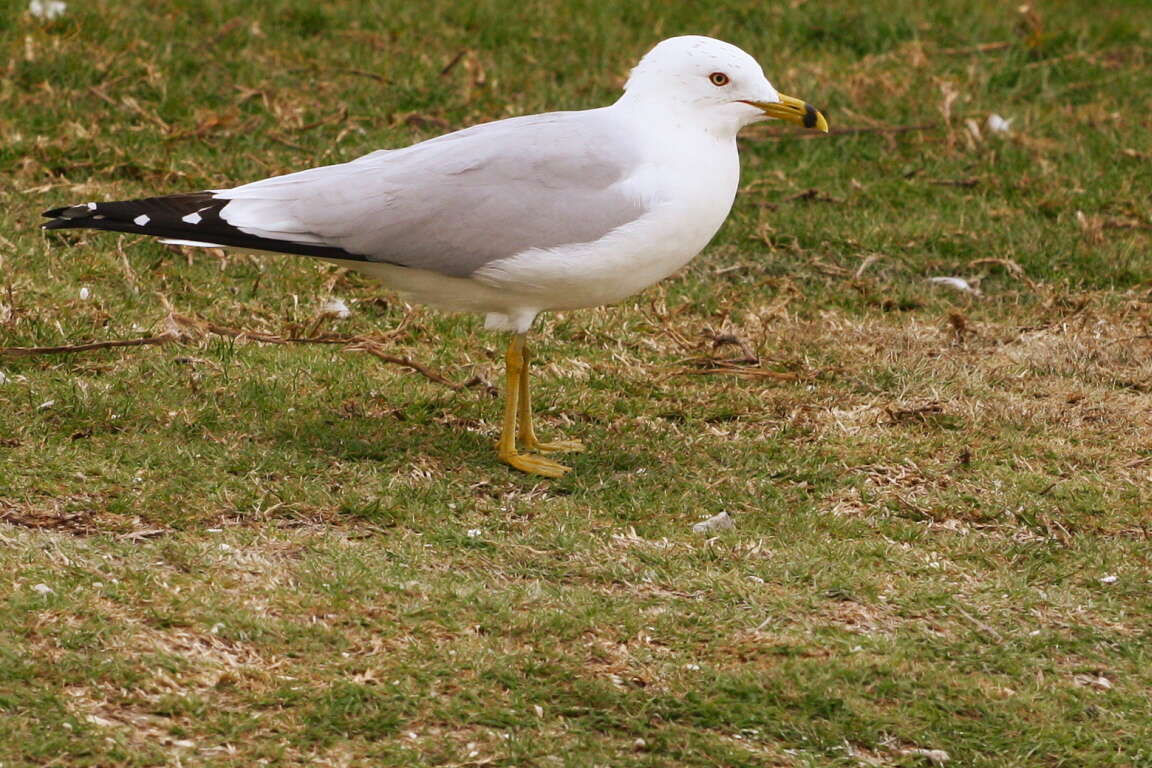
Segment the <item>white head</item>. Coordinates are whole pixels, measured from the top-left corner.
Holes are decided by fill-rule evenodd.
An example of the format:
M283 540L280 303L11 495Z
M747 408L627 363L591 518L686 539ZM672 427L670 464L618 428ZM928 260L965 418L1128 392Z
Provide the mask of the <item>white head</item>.
M692 114L712 131L733 136L745 125L773 116L828 131L823 118L814 108L797 99L780 95L766 78L760 65L748 54L734 45L705 36L681 36L664 40L647 53L632 71L624 89L623 103L643 104L645 108Z

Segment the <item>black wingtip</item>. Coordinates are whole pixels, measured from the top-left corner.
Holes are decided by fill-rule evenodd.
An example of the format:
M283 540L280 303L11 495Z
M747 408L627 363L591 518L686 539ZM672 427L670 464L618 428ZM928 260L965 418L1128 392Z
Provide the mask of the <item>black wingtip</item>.
M83 226L80 222L90 221L98 212L96 203L87 203L75 205L58 207L45 211L40 215L54 220L41 226L46 229L54 229Z
M52 219L40 226L46 230L76 228L131 233L176 240L193 241L255 250L287 253L347 261L367 261L365 256L347 251L341 247L268 238L250 234L230 224L219 213L230 201L210 191L197 192L124 201L86 203L47 210L43 215Z

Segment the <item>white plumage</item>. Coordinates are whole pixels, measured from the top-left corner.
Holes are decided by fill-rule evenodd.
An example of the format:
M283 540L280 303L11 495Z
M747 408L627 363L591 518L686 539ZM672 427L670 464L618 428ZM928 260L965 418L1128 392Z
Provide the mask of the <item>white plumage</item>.
M683 266L707 244L728 215L740 179L735 136L742 125L764 117L763 110L732 98L774 103L778 96L753 58L733 46L706 38L690 37L664 41L636 68L621 99L608 108L521 117L480 125L402 149L378 151L348 163L313 169L216 192L217 197L231 201L219 213L227 223L258 237L337 246L368 259L346 263L423 302L447 309L486 313L488 327L524 333L539 311L578 308L616 302L651 285ZM706 77L721 68L732 81L723 94Z

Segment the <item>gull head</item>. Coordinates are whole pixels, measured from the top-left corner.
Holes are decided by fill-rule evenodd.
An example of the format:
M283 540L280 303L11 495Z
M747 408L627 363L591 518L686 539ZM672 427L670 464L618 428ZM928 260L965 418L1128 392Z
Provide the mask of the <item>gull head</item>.
M681 36L663 40L645 55L631 73L621 102L642 105L647 110L664 109L682 119L690 117L713 132L734 135L745 125L767 119L779 119L828 132L827 121L820 112L802 100L780 94L766 78L760 65L753 57L734 45L705 36Z

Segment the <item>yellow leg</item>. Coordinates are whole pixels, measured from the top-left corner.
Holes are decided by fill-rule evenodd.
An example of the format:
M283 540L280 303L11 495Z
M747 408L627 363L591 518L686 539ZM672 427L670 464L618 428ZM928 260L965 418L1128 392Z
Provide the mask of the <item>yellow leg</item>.
M516 334L508 346L506 354L506 380L505 403L501 435L497 448L500 460L523 472L549 477L560 477L571 468L534 454L521 454L516 449L517 420L519 405L519 394L521 383L526 372L524 357L524 334Z
M519 414L519 439L522 448L527 451L556 452L576 452L585 450L583 443L577 440L567 440L547 442L541 442L534 432L529 380L529 370L530 356L525 342L521 348L522 366L520 375L518 404Z

